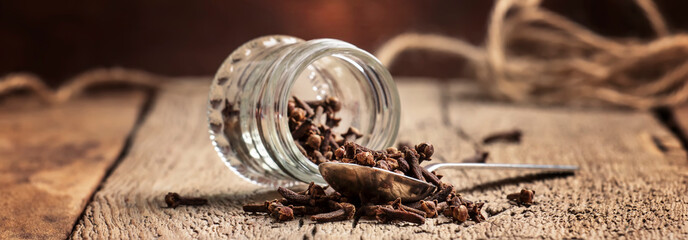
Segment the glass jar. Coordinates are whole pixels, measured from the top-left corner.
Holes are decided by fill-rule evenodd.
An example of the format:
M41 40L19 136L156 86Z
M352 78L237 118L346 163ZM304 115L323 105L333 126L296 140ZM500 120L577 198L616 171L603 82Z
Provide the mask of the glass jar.
M316 166L301 153L292 138L288 125L287 102L293 95L305 100L321 100L331 96L339 98L343 107L337 114L343 121L332 131L344 132L352 125L365 135L356 142L371 149L383 149L393 145L396 139L399 124L400 104L397 90L390 74L374 56L348 43L331 39L319 39L307 41L293 37L276 35L257 38L242 45L227 57L214 77L209 93L208 116L211 140L220 157L230 169L243 178L257 184L269 186L290 186L300 182L325 183Z

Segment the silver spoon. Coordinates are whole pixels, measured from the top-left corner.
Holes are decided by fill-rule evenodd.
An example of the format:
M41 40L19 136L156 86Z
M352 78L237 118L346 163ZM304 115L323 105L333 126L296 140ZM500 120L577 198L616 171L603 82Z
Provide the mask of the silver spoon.
M326 182L336 190L346 196L356 196L367 199L365 201L379 202L390 201L399 198L406 202L417 201L423 199L431 194L436 189L433 184L421 181L417 179L381 169L356 164L327 162L319 165L319 170ZM489 163L434 163L423 167L430 172L440 168L479 169L502 169L525 170L540 170L550 172L556 172L569 173L578 170L578 166L560 165L511 164Z

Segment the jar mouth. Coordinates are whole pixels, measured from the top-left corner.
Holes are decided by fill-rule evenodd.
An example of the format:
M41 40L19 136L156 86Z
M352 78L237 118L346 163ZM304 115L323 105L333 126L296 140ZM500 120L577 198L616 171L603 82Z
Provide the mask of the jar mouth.
M269 121L277 123L264 130L277 132L278 138L265 138L274 141L268 144L277 157L284 158L277 161L288 175L303 182L325 183L316 165L300 152L289 130L287 103L294 96L311 100L320 100L330 96L338 97L344 106L337 116L342 118L342 124L334 130L342 133L350 126L357 127L364 137L356 141L362 145L376 149L383 149L393 145L396 140L399 126L400 104L397 90L389 72L374 56L350 44L335 39L318 39L301 43L275 62L267 74L268 82L277 84L267 84L266 92L275 94L266 94L261 102L274 105L267 107L275 110L275 114L265 116Z
M240 46L227 57L218 70L211 85L208 98L208 118L210 138L218 154L227 167L243 179L264 186L289 186L302 182L325 183L316 165L308 160L299 150L289 131L287 104L292 95L302 96L293 92L300 89L322 90L320 97L328 95L340 98L344 109L348 107L350 119L342 124L356 127L367 136L356 142L371 148L382 148L392 145L395 141L399 125L399 96L390 74L374 56L352 45L338 40L326 39L306 41L289 36L272 35L254 39ZM321 82L309 79L311 73L320 77Z

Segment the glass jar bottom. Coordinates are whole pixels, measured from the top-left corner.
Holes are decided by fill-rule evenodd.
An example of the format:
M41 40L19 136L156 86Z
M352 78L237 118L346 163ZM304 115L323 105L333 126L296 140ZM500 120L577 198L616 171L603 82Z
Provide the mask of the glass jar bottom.
M288 36L273 35L258 38L244 44L232 52L227 58L216 75L210 87L208 111L208 119L210 126L210 138L215 149L226 166L236 174L246 180L255 184L271 187L283 186L288 187L301 183L295 180L286 180L278 176L271 176L275 172L270 170L276 166L267 166L263 163L242 161L242 159L252 161L251 157L238 156L242 154L257 155L254 151L240 151L241 146L232 146L227 131L235 130L238 119L238 112L228 114L227 112L238 111L232 103L236 103L238 99L230 99L231 92L241 91L237 85L243 84L232 80L241 74L236 66L240 65L244 61L253 57L253 55L260 53L265 49L304 41L304 40Z

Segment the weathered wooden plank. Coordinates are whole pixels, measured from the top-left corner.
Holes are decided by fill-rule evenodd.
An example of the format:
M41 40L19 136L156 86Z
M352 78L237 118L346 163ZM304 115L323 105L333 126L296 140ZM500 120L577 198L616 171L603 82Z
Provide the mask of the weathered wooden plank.
M435 152L433 160L443 162L456 162L467 157L474 155L476 149L474 145L475 139L468 138L469 136L462 135L462 129L452 126L449 122L449 117L448 112L443 110L447 108L447 101L446 96L450 87L450 83L429 79L402 79L398 84L399 93L401 97L402 103L401 123L399 133L398 142L405 142L411 144L415 144L425 141L432 143L437 151Z
M474 225L460 230L456 237L477 238L489 237L504 238L516 236L526 238L615 238L624 237L644 239L672 238L687 238L688 234L688 168L685 152L676 138L649 113L617 110L591 110L559 108L539 108L498 103L490 103L467 100L459 93L467 88L458 84L451 90L454 100L450 104L451 123L466 130L467 134L476 138L481 138L494 131L518 128L524 132L522 144L496 144L484 147L491 153L490 162L556 164L578 164L582 169L574 176L555 178L534 177L518 173L472 171L467 173L444 171L446 178L462 188L464 195L487 201L485 208L491 216L487 222ZM537 203L529 208L512 206L503 198L506 194L517 191L524 187L535 189ZM652 138L656 138L665 149L659 150Z
M0 197L0 239L63 239L68 236L90 197L111 165L122 150L126 139L133 127L145 96L138 92L101 95L80 98L58 106L48 106L39 104L37 99L17 98L7 99L0 106Z
M382 238L519 237L568 237L619 236L623 234L641 237L667 233L684 237L687 229L686 196L678 194L686 191L685 151L673 148L668 152L651 151L652 143L644 140L651 134L669 143L677 141L648 114L632 112L530 108L478 101L473 97L458 97L467 88L455 83L445 84L427 80L399 83L403 107L400 140L416 142L427 139L436 145L437 161L457 161L474 153L473 141L493 131L517 127L525 131L524 142L519 145L498 144L485 147L493 156L489 161L576 164L584 169L574 177L542 179L535 177L522 177L524 173L494 172L446 172L445 179L457 185L466 197L487 202L485 212L489 217L485 223L451 224L442 219L431 219L424 225L387 225L364 221L355 228L348 222L315 224L309 220L274 223L267 217L241 213L241 204L276 198L275 190L248 185L229 171L218 158L209 143L205 117L206 86L197 82L174 82L163 89L150 115L139 131L130 152L87 207L84 217L73 233L73 238L223 238L242 239L265 238ZM210 198L209 206L170 208L164 207L163 196L169 191ZM514 206L504 199L506 192L517 190L525 185L537 191L536 204L529 208ZM667 227L657 220L665 216L673 226ZM459 128L465 132L465 136L458 135ZM654 220L645 225L643 219Z
M315 225L309 220L275 224L268 218L241 213L240 206L245 203L277 198L275 190L260 188L246 183L227 169L214 152L208 138L205 113L207 86L196 81L175 83L164 88L146 121L140 129L129 154L114 172L86 210L84 219L76 228L73 238L82 238L172 237L211 238L225 237L234 238L260 238L280 236L294 238L330 235L344 237L350 234L371 237L383 234L396 227L363 223L351 234L351 222ZM419 126L431 126L439 123L440 102L439 85L422 83L399 86L403 96L419 96L401 100L406 104L423 112L404 112L401 139L411 140L416 138L415 133L422 137L432 135L414 130ZM164 207L163 196L170 191L179 192L184 195L194 195L208 197L211 205L203 207L169 209Z

